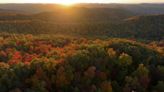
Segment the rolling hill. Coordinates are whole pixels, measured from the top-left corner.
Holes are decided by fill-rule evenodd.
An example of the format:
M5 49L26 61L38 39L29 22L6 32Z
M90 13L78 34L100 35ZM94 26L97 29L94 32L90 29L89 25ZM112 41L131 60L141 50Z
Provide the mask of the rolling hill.
M61 33L78 34L88 34L89 30L95 32L94 34L93 35L98 33L99 34L101 32L96 32L96 31L104 30L101 28L106 28L103 26L107 26L113 23L120 23L121 21L122 20L129 17L133 15L132 13L122 9L118 9L98 8L93 9L87 8L71 8L67 9L59 8L61 9L51 12L44 12L36 14L30 14L10 13L1 13L0 16L0 28L1 32L18 33L24 33L39 34L50 33L48 34L55 33ZM111 12L106 12L106 11L110 11Z
M94 9L80 8L78 9L62 10L51 12L47 12L35 14L13 14L15 13L0 14L0 29L1 33L5 32L9 33L38 34L62 34L80 36L105 36L110 37L129 38L151 40L163 40L164 34L164 26L163 28L164 20L164 15L159 15L137 16L132 16L132 13L119 9L110 9L111 12L104 12L106 11L104 8L100 9Z
M115 30L111 31L109 31L109 34L115 33L115 37L119 36L126 37L136 38L140 39L141 37L141 39L156 40L163 40L164 34L164 20L163 22L164 18L164 15L148 15L146 16L137 16L129 18L124 20L124 23L118 24L117 24L113 26Z
M164 23L164 19L163 4L131 4L133 5L125 4L80 4L73 7L66 7L68 8L59 5L49 4L4 4L0 5L0 19L0 32L3 33L8 33L37 34L57 34L79 36L85 36L90 37L94 36L99 37L108 37L131 38L136 39L153 40L163 40L164 34L164 26L163 28ZM146 9L150 9L149 11Z
M135 13L139 15L143 15L148 14L146 15L153 14L164 14L164 5L163 3L159 4L154 3L150 4L145 3L141 4L120 4L113 3L109 4L78 4L73 7L77 7L94 8L119 8L124 9L131 12ZM61 7L63 7L63 6L55 4L1 4L0 7L2 9L12 10L16 10L20 12L19 13L23 12L24 13L35 13L48 12L52 12L52 11L57 9Z

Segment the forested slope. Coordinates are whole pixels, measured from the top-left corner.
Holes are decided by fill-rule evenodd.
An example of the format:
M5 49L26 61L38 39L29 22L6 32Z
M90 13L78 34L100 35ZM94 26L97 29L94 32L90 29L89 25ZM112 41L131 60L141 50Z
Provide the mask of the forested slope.
M36 14L29 14L7 13L1 13L0 16L0 32L14 33L33 34L62 34L78 36L99 36L110 37L129 38L139 39L150 40L163 40L164 34L164 15L157 15L137 16L133 16L133 14L127 11L120 9L108 9L104 8L100 9L95 9L79 8L77 9L62 9L57 11L51 12L47 12ZM106 12L106 11L110 11L111 12Z

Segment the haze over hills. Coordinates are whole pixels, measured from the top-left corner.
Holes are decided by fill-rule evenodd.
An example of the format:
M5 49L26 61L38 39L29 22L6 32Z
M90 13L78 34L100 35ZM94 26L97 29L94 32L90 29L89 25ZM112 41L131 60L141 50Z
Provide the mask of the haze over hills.
M153 3L155 4L142 3L144 4L78 4L73 7L79 7L94 8L119 8L131 11L131 12L139 14L163 14L164 12L164 4L159 4ZM0 9L4 9L13 10L23 11L27 13L37 13L41 12L52 11L57 8L61 7L61 5L55 4L0 4Z
M164 34L164 26L163 28L164 22L164 4L82 4L76 5L72 7L67 7L67 8L60 5L48 4L1 4L0 7L0 32L14 33L18 33L43 34L61 34L87 36L97 36L114 37L129 38L133 38L151 40L163 40Z

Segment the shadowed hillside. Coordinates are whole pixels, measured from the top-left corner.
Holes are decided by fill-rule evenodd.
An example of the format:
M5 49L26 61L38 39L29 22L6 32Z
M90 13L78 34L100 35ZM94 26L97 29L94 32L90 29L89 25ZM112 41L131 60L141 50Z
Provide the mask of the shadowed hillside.
M164 15L149 15L147 16L139 16L131 17L127 19L124 20L124 23L114 25L114 26L112 27L116 29L111 32L110 30L109 33L110 34L114 33L116 38L118 36L124 37L128 37L141 39L158 40L163 40L164 34Z
M157 15L137 16L133 17L134 14L125 10L121 9L97 8L92 9L88 8L69 8L65 9L63 8L59 8L61 9L51 12L46 12L35 14L30 14L8 13L1 13L0 16L0 31L3 32L11 33L36 34L62 34L78 36L99 36L110 37L129 38L151 40L163 40L164 34L164 26L163 28L164 20L164 15ZM108 11L110 12L105 12Z

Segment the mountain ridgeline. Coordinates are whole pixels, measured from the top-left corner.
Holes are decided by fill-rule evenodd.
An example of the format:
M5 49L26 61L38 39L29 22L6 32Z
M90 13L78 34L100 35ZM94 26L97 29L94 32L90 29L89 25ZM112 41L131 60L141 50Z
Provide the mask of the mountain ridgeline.
M163 9L162 4L140 4L132 5L112 4L80 4L73 7L64 7L59 5L45 4L46 5L38 4L23 4L25 5L18 4L14 4L12 9L11 6L13 4L8 4L6 5L0 5L0 19L0 32L3 33L8 33L35 34L58 34L76 36L83 36L110 37L129 38L149 40L163 40L164 34L164 13ZM151 9L148 12L147 9Z

